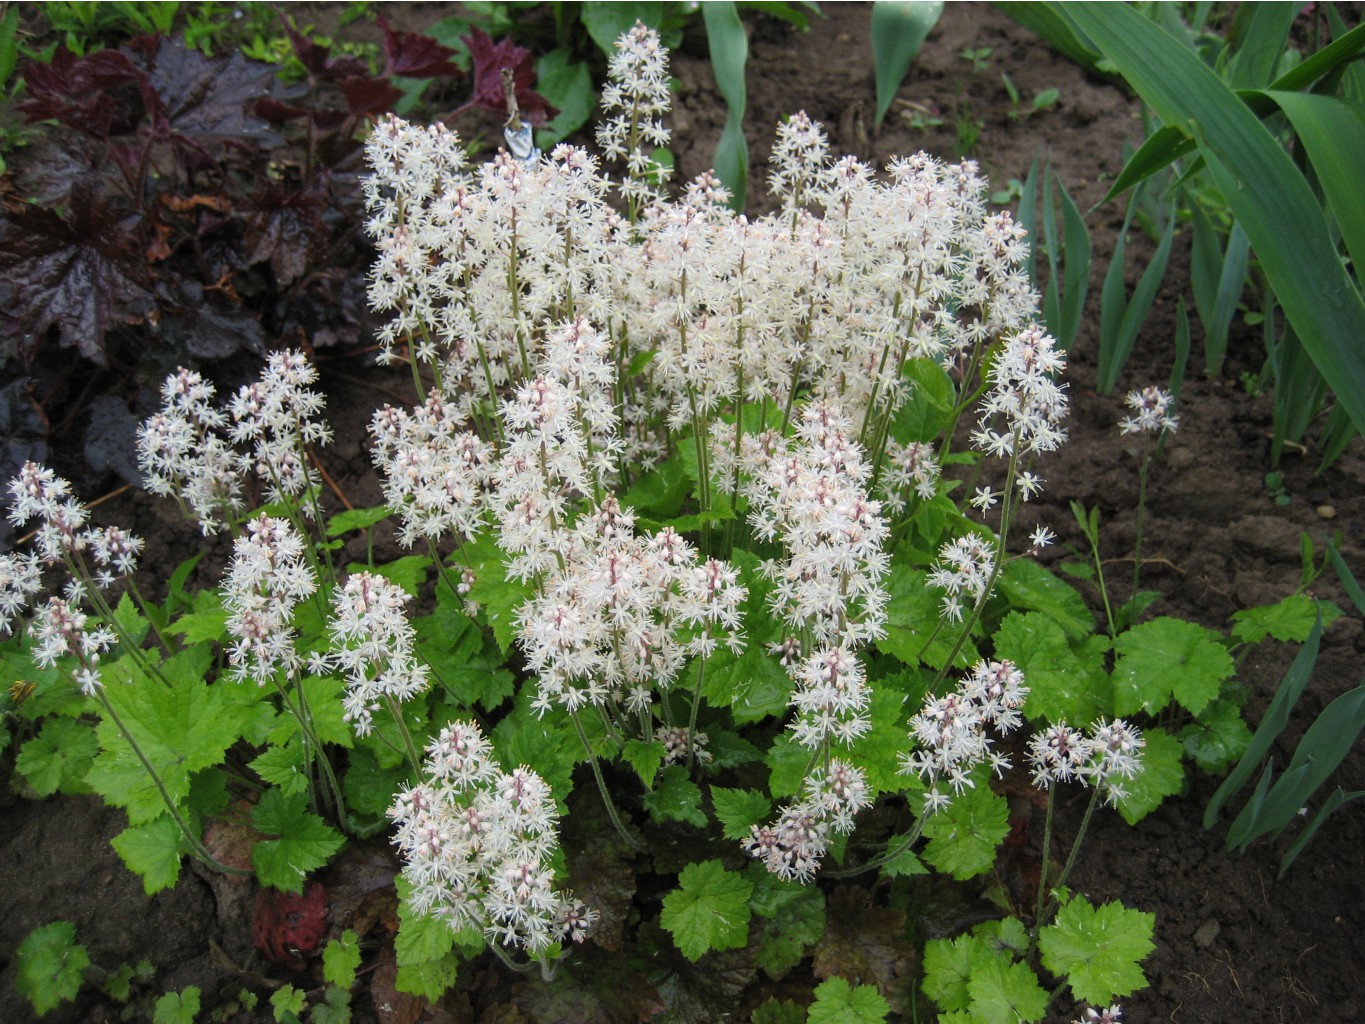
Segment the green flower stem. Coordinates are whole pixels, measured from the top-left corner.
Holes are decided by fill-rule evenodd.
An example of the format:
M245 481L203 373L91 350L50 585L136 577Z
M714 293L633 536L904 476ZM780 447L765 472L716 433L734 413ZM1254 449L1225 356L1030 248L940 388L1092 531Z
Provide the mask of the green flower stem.
M1049 887L1051 894L1064 886L1074 865L1094 812L1099 802L1100 792L1097 786L1093 791L1089 802L1061 873L1055 885ZM1057 901L1054 895L1050 897L1034 926L1040 928L1046 914L1050 914Z
M421 772L421 761L416 750L413 739L401 712L398 702L390 694L384 694L384 700L397 725L406 749L406 755L417 777L420 778Z
M1049 889L1048 882L1055 804L1055 783L1048 791L1044 836L1042 851L1042 866L1035 905L1035 917L1032 932L1035 937L1041 924L1045 903Z
M896 860L905 854L921 836L926 818L922 815L916 822L909 835L892 850L889 850L858 867L825 872L825 877L841 879L855 877L880 868Z
M305 696L301 687L296 687L298 695L298 705L293 701L285 687L275 678L272 682L300 726L310 750L310 757L316 759L327 784L327 802L333 806L342 829L348 835L354 834L346 812L341 790L323 746L312 725Z
M218 872L249 878L254 872L223 864L214 857L194 834L180 813L160 777L126 725L115 711L101 687L94 695L133 751L156 786L170 814L195 856Z
M698 658L697 674L692 697L687 729L688 767L689 773L694 766L696 746L695 740L698 711L702 696L706 658L703 656Z
M586 753L597 785L610 821L623 840L633 849L643 849L643 844L628 832L621 821L607 787L596 755L593 750L576 711L571 710L569 714Z
M130 575L126 577L128 592L148 622L153 633L168 655L173 655L179 651L179 645L167 639L158 626L150 604L145 598L138 587L134 578Z

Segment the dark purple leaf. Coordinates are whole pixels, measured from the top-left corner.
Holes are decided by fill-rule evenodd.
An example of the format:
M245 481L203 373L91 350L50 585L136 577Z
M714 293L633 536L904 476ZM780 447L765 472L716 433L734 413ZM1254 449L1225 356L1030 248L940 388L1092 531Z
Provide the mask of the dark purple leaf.
M25 98L17 107L31 122L52 119L68 127L100 137L134 130L144 111L144 104L151 95L147 76L120 50L104 50L79 58L63 47L57 51L50 63L32 62L25 69Z
M582 797L577 790L570 798L571 814L565 819L561 841L565 853L574 895L598 913L599 917L588 937L591 941L607 950L618 951L622 948L626 921L636 889L636 876L632 864L635 852L613 828L598 793L584 790Z
M376 116L390 110L403 93L386 79L380 78L352 77L339 81L339 86L347 101L349 112L352 117Z
M522 119L533 125L542 125L559 111L531 89L535 81L535 68L530 51L505 38L494 44L491 38L478 27L472 27L470 35L461 37L468 48L473 63L474 87L468 105L476 106L506 117L508 113L502 78L503 68L511 69L516 90L516 98Z
M248 265L269 261L278 287L287 287L300 278L310 265L325 258L330 234L323 220L327 197L325 182L320 180L308 189L296 189L281 181L270 182L253 194L244 205L245 261Z
M854 886L840 886L829 895L826 911L826 932L814 949L813 973L819 978L841 977L853 984L875 984L884 996L897 996L902 975L912 974L914 951L907 940L905 915L898 911L873 905L871 894L865 889Z
M369 73L369 67L364 59L353 55L340 55L332 58L330 48L319 44L299 33L289 19L285 19L285 27L296 55L310 75L317 80L330 81Z
M265 355L268 339L256 312L220 298L221 290L210 292L197 281L187 278L179 280L178 301L163 303L157 333L165 341L199 359L214 360L226 358L242 349L257 355Z
M86 430L84 451L87 461L97 473L116 473L124 482L141 487L143 479L136 457L136 437L138 421L129 410L125 402L111 395L105 394L95 398L90 407L90 420Z
M534 1024L637 1024L650 1020L666 1008L659 993L646 977L636 971L629 958L621 954L607 954L599 951L584 959L572 958L572 966L565 964L552 984L547 984L538 978L520 983L513 992L513 1004Z
M458 77L463 75L463 71L451 62L457 53L426 35L393 29L383 15L379 15L376 22L385 34L386 74L390 76L402 76L414 78Z
M269 149L284 142L255 111L258 102L271 96L277 79L273 65L249 60L237 52L210 58L176 40L164 39L150 62L150 81L164 104L164 122L158 126L158 133L164 133L182 147L216 159L223 145L252 146Z
M85 135L75 132L45 132L36 143L12 154L9 159L18 187L16 191L27 199L49 208L66 204L72 191L102 192L110 161L104 158L105 148Z
M30 205L9 209L0 223L0 304L23 321L25 341L31 348L55 325L62 347L76 346L82 355L102 365L104 336L115 324L141 322L153 304L140 244L139 217L124 215L98 202L82 189L72 193L70 222L51 211Z
M30 395L31 381L27 378L19 378L0 388L0 480L12 480L26 461L46 462L48 455L48 422L41 409ZM0 517L0 551L10 550L15 536L15 528L6 517Z

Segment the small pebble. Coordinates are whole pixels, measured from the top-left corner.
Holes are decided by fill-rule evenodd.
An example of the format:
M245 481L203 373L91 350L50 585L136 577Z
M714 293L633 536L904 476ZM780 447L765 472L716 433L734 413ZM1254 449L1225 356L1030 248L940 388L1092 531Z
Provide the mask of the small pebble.
M1208 919L1198 928L1194 935L1194 942L1201 948L1207 948L1215 939L1220 931L1220 926L1216 919Z
M1320 518L1328 520L1333 519L1336 514L1335 508L1329 504L1323 504L1316 507L1316 512Z

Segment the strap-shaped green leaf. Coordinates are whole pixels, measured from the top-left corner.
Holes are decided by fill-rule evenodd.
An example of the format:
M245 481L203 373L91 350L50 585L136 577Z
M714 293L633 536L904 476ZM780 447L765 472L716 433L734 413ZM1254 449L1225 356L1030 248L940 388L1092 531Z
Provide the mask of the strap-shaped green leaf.
M1282 877L1328 817L1344 804L1365 796L1365 790L1356 790L1349 793L1338 787L1282 857L1277 877Z
M732 207L743 210L747 190L748 150L743 131L743 121L747 104L745 74L748 52L747 36L733 0L716 0L703 6L703 16L706 27L713 70L719 92L727 105L727 117L725 127L717 146L715 161L715 172L732 192Z
M1211 828L1224 805L1249 779L1287 723L1290 712L1304 689L1319 651L1322 629L1321 613L1319 612L1312 630L1277 691L1240 762L1224 780L1206 807L1203 822L1205 828Z
M880 126L909 68L925 39L941 17L943 6L942 0L879 0L872 5L871 24L876 86L876 106L875 125Z
M1138 93L1167 124L1190 127L1211 174L1246 233L1262 267L1304 345L1358 428L1365 428L1365 348L1358 343L1365 334L1365 302L1337 256L1323 212L1302 174L1254 113L1196 57L1165 32L1125 5L1084 2L1067 5L1068 16L1116 65Z

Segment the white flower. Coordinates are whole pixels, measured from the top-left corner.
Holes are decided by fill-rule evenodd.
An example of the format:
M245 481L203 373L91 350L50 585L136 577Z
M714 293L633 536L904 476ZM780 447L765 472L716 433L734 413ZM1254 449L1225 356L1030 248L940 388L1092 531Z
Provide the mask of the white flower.
M1124 401L1136 413L1119 421L1120 434L1174 432L1178 427L1178 418L1170 411L1174 401L1170 393L1156 386L1149 386L1139 390L1129 391Z

